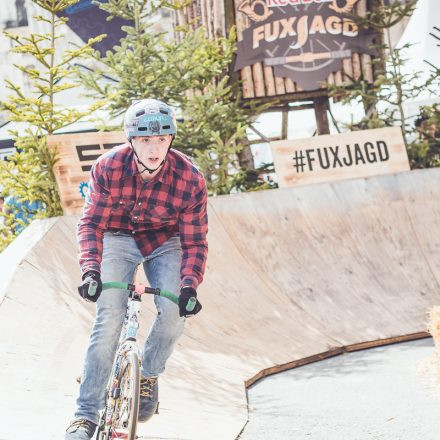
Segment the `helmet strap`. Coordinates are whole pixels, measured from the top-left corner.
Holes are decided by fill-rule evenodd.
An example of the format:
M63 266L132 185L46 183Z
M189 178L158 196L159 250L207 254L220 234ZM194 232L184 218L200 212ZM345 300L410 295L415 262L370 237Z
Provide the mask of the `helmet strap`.
M138 172L137 174L141 174L145 171L148 171L149 175L153 173L162 167L165 162L166 158L171 147L171 145L174 139L174 135L168 149L165 157L162 161L157 168L153 169L148 168L140 159L137 154L135 149L130 138L129 142L136 158L136 160L140 165L144 167L144 169L143 170Z

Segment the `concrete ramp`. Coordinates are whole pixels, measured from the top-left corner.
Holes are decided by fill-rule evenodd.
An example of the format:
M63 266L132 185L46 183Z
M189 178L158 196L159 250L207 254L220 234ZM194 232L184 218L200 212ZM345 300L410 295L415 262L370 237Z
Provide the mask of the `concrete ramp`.
M209 202L209 255L205 280L199 291L204 308L201 314L191 319L161 379L161 414L139 429L138 437L147 439L216 440L234 439L246 423L247 411L245 387L264 375L351 350L400 340L426 337L426 309L440 302L440 236L438 227L440 215L440 168L350 181L211 198ZM78 389L75 379L80 373L94 314L94 305L85 303L77 295L76 286L80 277L76 259L75 217L64 217L32 223L0 256L0 386L2 390L0 436L2 440L61 439L73 412ZM141 341L145 336L154 316L152 300L143 301Z

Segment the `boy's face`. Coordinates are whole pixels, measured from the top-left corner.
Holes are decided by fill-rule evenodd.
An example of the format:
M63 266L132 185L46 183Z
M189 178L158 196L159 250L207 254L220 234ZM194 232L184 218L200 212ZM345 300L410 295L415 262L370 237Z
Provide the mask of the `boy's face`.
M141 162L143 162L149 169L156 169L161 164L165 157L172 140L172 136L169 134L166 135L134 137L132 140L132 144Z

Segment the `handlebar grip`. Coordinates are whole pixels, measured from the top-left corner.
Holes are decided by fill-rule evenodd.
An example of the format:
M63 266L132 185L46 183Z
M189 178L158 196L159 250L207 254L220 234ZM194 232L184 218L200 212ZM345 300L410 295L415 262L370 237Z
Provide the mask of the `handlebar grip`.
M190 312L193 311L196 305L197 301L196 297L190 297L187 303L186 307L186 311Z
M96 291L98 286L98 282L94 280L92 280L89 285L88 291L88 295L90 296L94 296L96 293Z

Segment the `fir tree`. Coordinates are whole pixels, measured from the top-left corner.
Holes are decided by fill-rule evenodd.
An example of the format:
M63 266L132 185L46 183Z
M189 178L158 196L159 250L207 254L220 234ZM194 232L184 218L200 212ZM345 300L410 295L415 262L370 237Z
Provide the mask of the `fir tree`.
M59 40L63 38L59 28L67 22L67 18L56 16L63 10L79 0L33 0L34 3L44 10L42 14L33 18L39 22L44 23L49 30L43 34L31 34L27 37L4 32L13 44L12 52L29 55L34 59L35 67L28 67L21 65L14 66L28 78L32 92L27 96L22 89L11 81L6 81L7 86L11 92L6 101L0 103L1 109L6 111L10 121L24 122L27 127L23 132L11 132L17 151L5 161L0 161L0 177L3 196L12 196L25 207L37 201L42 208L30 213L32 217L50 217L62 214L59 193L53 169L57 159L57 152L49 148L46 138L57 130L67 126L89 114L103 104L98 102L85 112L55 104L55 99L57 94L77 86L72 79L74 71L71 66L76 59L92 52L92 45L102 39L105 35L90 39L84 46L68 49L61 53L56 47ZM9 215L5 225L0 231L0 251L6 246L29 221L20 222L15 220L15 216Z
M180 27L175 30L182 33L181 41L176 41L163 34L151 32L150 17L162 7L178 9L186 3L159 1L154 3L143 0L112 0L99 6L112 15L132 21L133 25L122 28L128 34L114 50L103 57L95 51L94 58L103 66L91 72L78 71L81 81L90 91L90 97L109 100L108 107L113 117L123 113L133 100L147 98L160 99L176 107L180 113L178 133L174 146L193 156L205 173L211 194L224 194L236 190L256 189L265 185L256 178L250 179L252 173L241 166L239 159L242 149L250 146L246 143L246 129L256 116L271 104L254 103L248 106L242 105L237 86L226 86L229 81L228 71L235 51L236 34L233 28L227 38L208 39L203 28L193 29ZM104 75L113 80L104 80Z
M366 111L365 117L359 122L348 124L350 130L397 126L401 128L405 146L412 162L412 155L416 148L413 143L414 133L414 127L405 110L405 103L416 99L422 92L434 94L439 85L438 75L430 75L428 79L422 81L422 72L406 72L404 68L408 61L405 54L410 45L407 44L401 47L391 47L389 43L391 41L390 28L407 16L411 15L416 5L415 0L404 3L396 0L386 4L383 0L377 0L375 5L364 17L354 16L354 20L360 27L364 27L379 31L386 37L385 41L374 45L378 55L372 61L375 74L374 84L369 84L366 79L362 77L357 80L349 78L351 84L343 87L333 86L329 88L330 95L339 99L345 104L363 103Z

